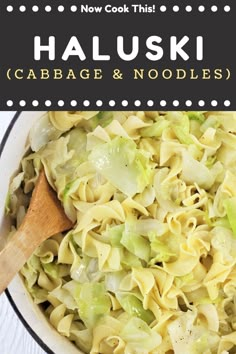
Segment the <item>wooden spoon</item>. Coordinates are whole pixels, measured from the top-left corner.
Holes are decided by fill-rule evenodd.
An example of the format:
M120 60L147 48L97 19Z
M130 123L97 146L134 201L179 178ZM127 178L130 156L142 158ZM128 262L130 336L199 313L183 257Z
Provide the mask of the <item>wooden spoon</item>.
M49 185L46 178L44 171L42 171L39 176L37 183L33 192L29 207L27 212L20 227L9 241L5 247L0 253L0 294L4 291L12 279L25 263L40 244L54 234L73 228L73 223L67 217L64 212L63 208L55 193Z

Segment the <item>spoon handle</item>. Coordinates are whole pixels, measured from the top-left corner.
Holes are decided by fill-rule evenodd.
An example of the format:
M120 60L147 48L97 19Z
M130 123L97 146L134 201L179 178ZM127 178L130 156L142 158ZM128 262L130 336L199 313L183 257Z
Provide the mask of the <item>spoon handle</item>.
M27 234L23 228L23 230L19 229L12 237L9 241L5 247L0 253L0 294L5 290L13 278L16 274L23 266L26 262L29 257L31 250L28 239Z
M72 221L66 216L64 210L55 193L48 184L47 179L43 170L40 174L37 183L33 192L29 207L25 216L19 228L9 241L5 247L0 253L0 295L2 291L4 291L14 276L22 267L40 244L51 236L64 231L71 229L73 225Z

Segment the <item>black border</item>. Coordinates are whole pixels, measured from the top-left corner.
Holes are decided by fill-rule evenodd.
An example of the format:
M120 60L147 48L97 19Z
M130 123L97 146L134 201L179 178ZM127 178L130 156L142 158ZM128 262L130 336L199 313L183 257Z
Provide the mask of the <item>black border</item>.
M8 289L7 290L6 288L5 293L10 304L16 314L21 322L28 332L42 349L48 354L55 354L43 341L34 331L27 322L22 315L20 311L14 301ZM0 144L0 159L6 143L11 132L11 131L19 117L22 112L23 111L17 111L10 123L6 131Z
M14 116L9 125L4 135L0 144L0 159L2 154L2 153L4 149L6 142L9 136L12 129L21 113L22 113L21 111L17 111Z

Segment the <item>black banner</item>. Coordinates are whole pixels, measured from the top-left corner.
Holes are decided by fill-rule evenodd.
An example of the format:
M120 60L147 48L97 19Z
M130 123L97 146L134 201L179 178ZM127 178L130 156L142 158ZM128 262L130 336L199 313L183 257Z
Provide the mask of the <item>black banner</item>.
M49 109L58 110L81 108L107 110L111 108L115 109L202 110L236 110L236 98L234 93L236 81L235 21L236 17L235 5L232 0L202 1L125 1L60 1L26 1L22 3L16 0L9 2L2 0L0 6L0 110L10 109L39 110Z

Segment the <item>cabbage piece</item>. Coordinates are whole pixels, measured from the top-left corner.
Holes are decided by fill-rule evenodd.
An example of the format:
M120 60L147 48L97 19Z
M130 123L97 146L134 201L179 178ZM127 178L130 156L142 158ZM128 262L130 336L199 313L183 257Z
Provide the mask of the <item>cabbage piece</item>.
M203 133L204 132L210 127L213 128L217 128L221 125L220 124L218 117L213 115L210 115L202 124L200 129Z
M122 247L121 243L120 243L122 236L122 234L125 228L125 224L120 224L122 225L117 225L110 228L109 227L108 233L111 245L115 247Z
M125 249L123 257L121 261L122 265L124 269L131 269L133 267L137 268L142 267L142 264L140 259L132 253Z
M214 182L214 178L210 170L202 163L194 159L188 151L183 151L182 154L183 159L182 174L182 179L187 183L196 183L201 187L205 189L209 189L213 184Z
M210 226L214 227L215 226L219 226L229 229L231 229L231 226L228 219L227 214L226 217L221 218L217 218L216 220L212 222L209 220L207 220L207 222Z
M170 122L166 120L162 119L158 119L157 122L153 123L150 127L147 127L140 129L140 133L142 137L160 137L165 129L170 125Z
M195 120L201 123L203 123L205 120L206 119L203 113L205 112L197 111L190 111L188 112L187 113L187 114L190 120Z
M186 313L182 313L179 318L172 322L167 326L170 337L175 354L202 354L208 349L216 350L219 339L218 335L213 331L211 331L204 326L204 327L195 323L196 319L196 311L187 311Z
M62 131L53 126L54 125L50 122L49 115L45 114L33 124L29 134L29 138L31 147L32 150L36 152L42 147L48 143L49 141L58 139L62 134Z
M19 207L23 204L25 207L27 204L26 202L27 198L23 193L22 189L20 187L25 178L24 173L25 172L21 172L15 176L12 180L10 184L9 188L5 202L5 210L6 214L12 214L13 217L17 214Z
M78 306L75 300L70 292L66 289L59 286L51 291L49 294L57 299L67 307L67 309L71 310L75 310L78 309Z
M151 249L153 254L154 252L155 256L150 260L149 264L152 265L154 265L159 262L166 262L170 261L170 259L177 256L177 255L170 250L167 244L164 243L157 239L156 239L152 242L151 243Z
M134 316L139 318L146 322L148 324L150 324L155 318L154 314L148 309L146 310L143 308L142 301L140 300L134 295L122 293L119 293L115 295L124 310L131 316Z
M153 232L150 232L148 236L150 241L151 253L151 258L149 262L149 265L154 265L159 262L167 262L171 260L172 261L177 257L179 250L179 244L181 244L184 240L183 236L173 234L167 235L165 235L164 239L160 238L157 233Z
M69 270L68 266L60 264L52 263L45 263L47 264L42 264L43 268L45 272L46 273L54 279L60 278L65 276L69 275Z
M65 163L58 166L57 169L58 174L62 174L66 177L69 176L69 187L67 184L66 189L69 189L77 179L78 175L76 172L77 168L84 162L87 161L88 153L86 150L87 138L86 134L84 130L80 128L73 128L69 133L65 134L65 139L68 139L67 147L68 153L70 157Z
M81 162L85 161L87 158L88 153L86 152L87 136L84 130L80 128L74 128L68 133L67 134L69 137L68 145L68 150L74 150L75 152L75 156L73 157L77 159Z
M215 163L217 158L215 157L217 156L208 156L206 161L205 164L206 167L211 168Z
M72 151L68 151L69 136L65 137L61 137L58 139L49 143L42 149L37 154L40 158L43 164L44 164L45 172L47 176L50 184L52 180L57 178L59 174L68 174L68 169L65 165L72 159L74 152ZM69 171L73 173L75 171Z
M148 158L142 151L137 149L136 145L132 140L122 137L116 137L111 141L94 147L88 158L92 163L97 171L122 192L128 196L132 197L137 193L141 193L150 182L152 174L152 168Z
M128 251L132 253L139 258L148 262L150 255L150 245L148 240L138 234L131 231L125 230L124 230L122 234L121 243Z
M105 127L111 123L114 118L113 117L113 112L111 111L102 111L97 114L98 124L103 127Z
M115 293L119 290L120 284L122 280L127 274L128 273L123 270L122 271L110 272L106 273L105 278L105 284L106 290L111 292Z
M190 136L189 132L186 132L185 127L179 126L174 126L173 129L175 133L175 134L180 142L183 144L188 144L186 145L193 144L193 141L191 137Z
M181 143L189 145L189 144L193 144L193 141L190 135L190 124L188 116L183 114L182 116L178 117L176 123L174 120L172 123L172 128L176 136Z
M182 314L179 318L172 322L167 326L168 330L174 351L175 354L189 354L191 353L190 349L192 345L197 339L195 333L197 328L196 328L193 324L196 318L196 312L187 311L187 312ZM198 336L200 337L202 333Z
M124 327L120 333L120 337L127 343L127 352L134 352L138 354L148 353L156 348L160 345L162 340L160 335L148 326L145 322L138 318L132 317Z
M91 258L87 256L84 256L82 260L79 264L79 265L74 267L71 271L71 278L79 282L79 283L90 282L98 281L103 275L99 270L98 263L98 259L96 258Z
M136 219L135 220L126 222L126 229L130 231L132 231L139 234L143 236L149 236L150 233L154 233L160 235L162 235L168 231L169 229L167 224L163 223L156 219L150 219Z
M190 135L190 122L187 114L180 112L168 112L166 119L170 122L171 126L171 130L173 131L180 142L184 144L190 144L194 143Z
M232 197L232 198L227 199L224 201L224 205L226 210L228 220L232 229L234 237L236 237L236 197Z
M111 305L111 302L109 297L105 290L105 287L103 283L99 283L93 282L95 283L90 283L78 284L77 288L75 292L75 299L78 305L79 309L79 315L82 320L85 324L87 328L92 328L95 324L99 318L100 318L104 315L109 314Z

